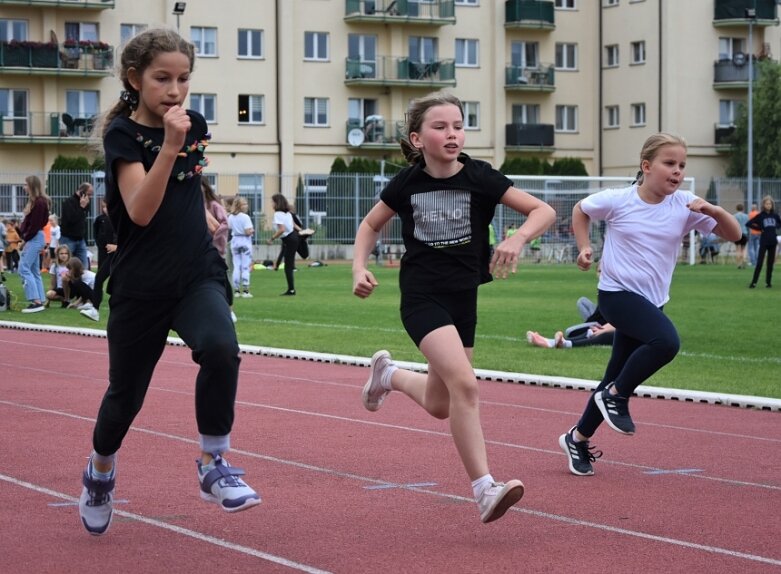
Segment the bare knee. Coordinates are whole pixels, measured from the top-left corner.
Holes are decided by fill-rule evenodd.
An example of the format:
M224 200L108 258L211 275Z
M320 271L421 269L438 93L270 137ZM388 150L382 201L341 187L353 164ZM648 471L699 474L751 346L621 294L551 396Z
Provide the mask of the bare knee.
M450 400L451 408L458 408L471 409L478 408L479 402L479 390L476 378L472 377L468 379L458 380L448 387L450 392Z

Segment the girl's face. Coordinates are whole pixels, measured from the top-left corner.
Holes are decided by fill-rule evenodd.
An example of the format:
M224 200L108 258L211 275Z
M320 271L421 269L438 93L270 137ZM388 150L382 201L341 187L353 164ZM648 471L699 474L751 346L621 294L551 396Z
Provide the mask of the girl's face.
M643 160L641 167L644 174L643 186L647 192L660 199L672 194L677 190L683 181L684 177L687 155L685 148L679 145L665 145L659 149L653 160Z
M180 52L162 52L155 57L147 68L140 75L133 67L128 72L128 79L133 87L139 92L139 102L138 107L134 114L134 119L139 123L153 127L163 127L162 119L166 112L173 107L183 105L189 90L190 74L190 61L187 55Z
M763 201L763 209L768 212L772 211L773 207L773 203L771 200L767 199Z
M463 119L459 107L453 104L444 104L432 107L425 112L423 121L419 131L410 133L410 142L423 153L427 163L438 162L446 163L456 161L463 148L465 137L463 126Z
M67 251L63 250L58 250L57 254L58 262L65 264L69 258L69 255Z

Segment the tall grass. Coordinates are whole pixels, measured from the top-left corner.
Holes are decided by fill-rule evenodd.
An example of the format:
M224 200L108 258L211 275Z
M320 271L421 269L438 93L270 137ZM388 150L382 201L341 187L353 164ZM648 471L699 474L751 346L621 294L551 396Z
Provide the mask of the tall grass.
M664 309L678 329L683 346L677 358L648 381L650 385L677 388L781 398L781 289L748 289L751 270L738 270L732 265L680 265L673 278L671 300ZM286 287L283 272L253 271L252 279L253 299L237 299L234 308L239 320L236 327L240 343L246 344L362 356L369 356L379 348L387 348L397 359L424 362L423 357L406 335L399 320L398 267L373 267L380 284L375 293L365 301L351 295L352 279L349 264L337 263L322 267L308 267L301 261L296 276L297 297L279 297ZM579 296L596 297L595 273L582 273L573 265L524 265L508 280L497 280L480 288L479 315L474 363L479 368L600 380L609 356L610 348L542 349L527 345L525 331L534 329L549 337L557 330L581 321L574 304ZM109 306L104 305L97 325L73 311L54 306L41 313L25 315L18 311L25 303L17 276L9 276L8 286L16 295L15 310L0 314L0 320L104 328Z

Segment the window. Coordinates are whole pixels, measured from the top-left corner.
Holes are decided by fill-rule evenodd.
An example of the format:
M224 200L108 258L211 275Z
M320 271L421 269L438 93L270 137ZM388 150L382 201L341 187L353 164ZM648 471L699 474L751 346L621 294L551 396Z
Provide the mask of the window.
M377 70L376 53L377 37L373 35L353 34L348 34L348 61L347 78L375 78Z
M721 37L719 39L719 60L731 60L736 53L745 53L746 40L743 38Z
M84 22L65 22L65 41L89 41L96 42L99 40L98 25L97 23Z
M736 100L720 100L719 105L719 126L730 127L735 125L735 121L739 107L743 102Z
M577 106L565 105L556 105L556 124L555 128L557 132L577 132Z
M560 9L565 9L572 10L576 9L576 0L555 0L554 4L555 8Z
M0 41L5 42L13 40L22 41L26 41L28 38L28 24L26 20L18 20L0 19Z
M260 95L238 95L238 123L259 124L264 123L264 96Z
M199 56L217 57L217 28L209 27L191 27L191 40L195 47L196 54Z
M120 24L120 44L124 45L128 41L135 36L140 33L147 29L147 24Z
M540 116L540 106L537 104L514 104L512 107L512 124L538 124Z
M99 97L99 92L90 90L66 90L66 112L75 119L82 118L91 118L100 112Z
M472 130L476 130L480 128L480 113L479 102L462 102L464 113L464 129Z
M639 103L637 104L632 104L631 107L632 122L632 126L644 126L646 123L646 112L644 103Z
M511 64L513 67L524 68L536 68L539 64L539 60L538 56L539 52L539 44L536 42L511 42Z
M305 49L304 60L327 61L329 57L328 51L329 43L329 34L322 32L305 32Z
M29 196L26 190L24 182L16 184L0 184L0 213L4 214L21 214L28 200ZM0 225L3 225L1 221Z
M238 194L247 199L248 203L248 213L253 221L255 229L259 229L256 219L256 215L264 212L263 198L264 174L251 173L247 174L238 174Z
M264 37L263 30L253 29L238 29L238 57L243 58L263 58L263 45Z
M3 122L0 126L0 132L4 135L28 135L28 94L26 90L10 89L0 89L0 113L3 117Z
M203 115L207 122L212 123L217 122L216 113L216 100L217 96L214 94L202 94L192 93L190 99L190 104L192 109Z
M610 106L605 106L605 128L617 128L620 126L619 107L620 106L614 105Z
M478 40L474 39L456 39L456 52L455 65L462 67L477 67L479 64L479 54L478 50L479 44Z
M556 68L563 70L577 70L577 44L565 43L556 43Z
M632 56L631 64L641 64L645 63L646 58L645 47L645 42L643 41L631 42L631 52Z
M613 45L609 45L605 47L605 65L608 67L617 67L619 64L619 46L615 44Z
M474 6L478 6L479 4L479 0L455 0L455 4L458 5Z
M378 107L377 100L373 99L353 98L348 98L348 122L351 127L356 127L363 128L366 120L370 116L378 114Z
M327 126L329 122L328 117L328 98L305 98L304 105L304 126L316 126L320 127Z
M437 38L431 37L424 37L410 36L408 43L409 53L409 58L412 62L427 63L435 62L438 58L438 45Z

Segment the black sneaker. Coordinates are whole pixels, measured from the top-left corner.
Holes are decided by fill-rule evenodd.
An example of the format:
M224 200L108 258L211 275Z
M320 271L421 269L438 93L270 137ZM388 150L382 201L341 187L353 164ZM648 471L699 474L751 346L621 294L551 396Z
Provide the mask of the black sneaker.
M296 295L296 291L294 290L288 290L280 294L282 296L294 296Z
M620 433L628 435L633 435L635 431L635 426L630 416L628 406L628 399L617 395L611 395L609 391L615 385L611 382L606 388L599 392L595 393L594 399L596 404L608 425L614 430Z
M44 305L41 303L36 303L32 302L25 308L20 311L23 313L34 313L42 311L45 309Z
M602 451L598 451L587 441L576 442L573 438L572 434L576 427L572 427L568 432L560 436L559 441L559 445L568 457L568 465L571 473L580 476L589 476L594 474L592 463L598 458L602 457Z

